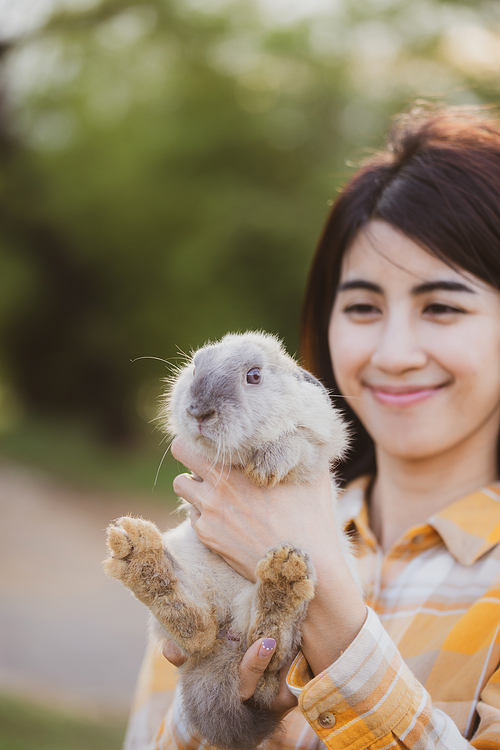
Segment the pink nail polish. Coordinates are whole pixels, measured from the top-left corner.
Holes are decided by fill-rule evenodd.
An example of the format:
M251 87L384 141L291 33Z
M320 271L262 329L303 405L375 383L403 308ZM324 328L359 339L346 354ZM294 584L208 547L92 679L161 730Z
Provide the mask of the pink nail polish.
M266 638L261 644L259 651L259 656L265 658L269 657L274 649L275 649L276 643L275 639L271 638Z

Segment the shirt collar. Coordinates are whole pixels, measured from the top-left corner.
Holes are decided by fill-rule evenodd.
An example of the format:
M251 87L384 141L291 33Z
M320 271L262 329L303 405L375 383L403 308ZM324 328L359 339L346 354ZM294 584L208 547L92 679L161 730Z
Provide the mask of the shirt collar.
M433 528L438 533L446 547L456 560L465 566L469 566L500 542L500 481L482 488L450 504L427 520L427 525ZM340 506L342 517L345 522L352 521L368 543L373 546L377 543L368 523L368 510L366 500L366 492L371 478L365 476L350 484L341 499Z
M469 566L500 542L500 483L495 483L480 489L449 505L429 519L428 523L437 531L450 551L457 560L465 566Z

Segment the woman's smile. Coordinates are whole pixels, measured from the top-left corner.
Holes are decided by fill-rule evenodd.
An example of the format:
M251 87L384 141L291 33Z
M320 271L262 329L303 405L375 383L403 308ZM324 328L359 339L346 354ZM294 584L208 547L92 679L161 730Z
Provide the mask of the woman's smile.
M403 385L399 386L364 384L364 386L371 394L374 398L382 404L389 406L402 407L414 405L435 395L442 389L446 387L446 384L431 386L407 386Z

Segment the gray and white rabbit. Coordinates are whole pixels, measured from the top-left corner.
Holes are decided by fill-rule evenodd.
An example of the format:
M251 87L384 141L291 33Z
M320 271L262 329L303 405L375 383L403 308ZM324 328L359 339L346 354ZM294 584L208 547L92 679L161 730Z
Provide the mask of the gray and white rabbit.
M279 722L268 709L278 691L280 667L300 648L300 624L314 595L314 572L306 551L301 550L290 540L269 551L257 566L255 584L240 576L222 558L200 543L188 519L164 535L149 521L124 516L109 526L107 543L110 554L104 565L107 574L122 581L150 609L156 619L154 635L160 643L171 638L188 658L180 669L179 686L186 720L209 744L227 750L252 750L277 729ZM345 428L324 387L288 355L276 338L265 333L227 334L220 342L202 347L178 373L164 399L160 414L164 426L172 435L181 435L197 452L225 468L239 467L258 485L273 485L280 482L310 482L328 461L333 462L344 452L347 440ZM246 648L262 636L276 638L276 650L252 700L242 703L239 697L238 665ZM357 582L355 565L345 533L338 522L337 531L344 555ZM332 477L332 502L336 504L336 488Z

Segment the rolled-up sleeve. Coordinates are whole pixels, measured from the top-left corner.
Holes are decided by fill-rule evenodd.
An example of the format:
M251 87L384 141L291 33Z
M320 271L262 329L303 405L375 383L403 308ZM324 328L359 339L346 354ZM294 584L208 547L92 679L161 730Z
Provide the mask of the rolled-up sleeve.
M374 612L369 609L365 624L354 641L330 668L312 679L304 655L299 654L291 666L288 676L289 689L298 697L301 710L312 728L330 750L385 750L389 748L460 750L472 747L500 750L500 734L496 734L495 744L470 744L460 733L456 725L443 711L433 708L429 694L414 676L403 660L397 648Z

